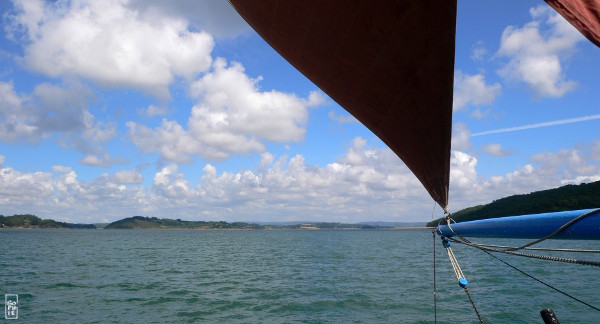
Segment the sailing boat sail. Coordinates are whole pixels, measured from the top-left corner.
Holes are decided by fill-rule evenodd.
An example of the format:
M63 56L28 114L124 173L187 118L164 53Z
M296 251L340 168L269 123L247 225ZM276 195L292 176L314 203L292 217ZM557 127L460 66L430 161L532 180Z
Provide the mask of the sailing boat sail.
M457 1L362 1L350 3L346 1L278 1L274 0L253 2L232 0L232 4L241 15L269 44L302 73L373 132L399 156L421 182L436 202L443 208L447 209L450 166L450 153L456 18Z
M394 151L415 175L436 202L447 212L449 184L456 20L457 1L389 1L349 2L341 0L319 1L289 1L269 0L256 2L229 0L235 9L275 50L339 104L366 126ZM546 0L554 8L595 44L600 46L600 3L580 0Z
M374 133L396 153L419 180L434 200L447 212L450 171L450 155L457 0L388 1L302 0L273 0L257 1L229 0L235 9L269 44L302 73ZM600 3L580 0L545 0L591 41L600 47ZM600 217L586 217L591 214L598 216L598 212L585 212L585 221L596 220L593 231L600 234ZM457 271L457 278L477 311L469 293L462 271ZM451 252L449 241L443 238L455 271L460 269ZM447 227L450 232L443 235L456 234L454 228ZM570 218L580 220L577 212ZM534 221L545 223L544 217ZM545 215L557 219L555 215ZM578 224L588 225L582 221Z
M345 1L288 1L270 0L255 2L229 0L235 9L275 50L374 133L396 153L420 181L434 200L446 211L448 204L455 42L457 1L377 1L349 3ZM600 46L600 3L575 0L549 0L546 1L596 44Z

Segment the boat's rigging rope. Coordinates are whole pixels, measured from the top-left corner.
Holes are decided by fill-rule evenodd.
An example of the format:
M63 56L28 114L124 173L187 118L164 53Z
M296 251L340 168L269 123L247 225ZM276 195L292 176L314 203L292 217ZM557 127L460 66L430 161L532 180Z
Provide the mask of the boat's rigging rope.
M600 311L600 309L581 300L555 287L538 279L531 275L519 269L505 261L501 259L489 252L485 250L481 250L484 252L497 260L514 269L526 276L552 289L570 298L591 308L595 310Z
M568 227L586 217L600 211L600 208L599 208L583 214L577 217L566 223L557 229L557 230L550 234L537 240L535 240L531 242L516 248L510 249L511 250L516 250L525 248L543 241L549 239L554 236L558 234Z
M436 285L436 252L435 245L436 237L435 230L436 229L432 230L433 238L433 272L434 294L433 292L434 298L434 315L435 323L437 323L437 306Z
M452 250L451 246L448 240L444 236L442 238L443 245L448 253L449 258L454 271L458 281L460 287L463 288L467 295L472 306L476 313L480 323L484 323L478 310L471 296L467 286L468 282L465 277Z
M500 247L506 251L513 251L522 249L526 249L530 246L551 238L563 231L570 226L583 219L598 212L600 212L600 208L597 208L572 219L560 227L552 233L546 236L523 245L519 246L497 246L480 244L471 242L465 239L454 231L450 225L450 220L454 221L448 215L445 219L447 223L448 228L452 231L452 233L461 239L461 241L469 243L476 247L478 245L482 247ZM576 249L572 250L563 250L569 252L584 252L599 253L600 250L591 250ZM488 251L501 252L502 250L492 249ZM531 250L542 250L545 248L531 248ZM547 251L563 251L559 249L553 250L549 249Z
M485 251L496 252L520 256L545 260L593 266L600 266L600 262L598 261L582 260L558 257L525 253L521 252L515 252L515 250L522 249L550 238L574 223L595 212L600 210L599 208L593 211L586 213L570 221L551 234L541 239L536 240L518 247L511 247L508 249L497 249L488 247L472 242L460 235L456 233L450 224L450 218L446 217L447 226L454 235L460 239L460 241L451 238L451 240L458 243L462 243Z
M544 251L561 252L584 253L600 253L600 250L594 249L581 249L559 248L549 248L537 247L539 248L531 247L526 247L521 249L526 250ZM492 244L486 244L471 242L472 245L480 247L493 248L512 249L517 246L496 245ZM463 243L458 241L454 241L458 243Z
M459 281L465 277L452 250L449 245L450 244L445 244L448 255L452 266L458 281Z
M484 323L479 312L478 311L477 307L476 307L468 289L468 287L464 287L464 291L465 291L476 313L481 324L483 324Z
M477 248L508 266L552 289L570 298L595 310L600 311L600 308L593 306L561 290L534 277L503 260L489 252L496 252L541 259L587 265L600 266L600 262L594 261L579 260L541 255L537 255L519 252L513 251L519 249L559 251L580 252L593 252L597 254L598 250L564 249L527 248L532 245L541 242L554 236L576 222L590 215L600 211L600 208L592 211L579 216L568 222L551 234L543 238L536 240L524 245L516 247L510 246L497 246L486 244L482 244L474 243L456 233L452 228L450 224L451 219L448 214L446 218L447 225L454 235L460 239L460 241L455 239L442 236L442 240L449 239L453 242L460 243ZM505 248L501 249L491 248L492 246Z
M518 252L502 250L495 249L483 247L477 245L470 242L463 242L450 238L450 240L456 243L460 243L480 249L484 251L495 252L509 254L519 256L544 260L577 264L583 265L596 266L600 267L600 262L598 261L583 260L567 258L551 256L545 255L533 254Z
M436 249L435 244L436 238L435 229L432 230L433 238L433 268L434 290L434 315L435 323L437 324L437 301L436 280ZM432 221L433 219L435 210L437 203L434 201L432 212Z

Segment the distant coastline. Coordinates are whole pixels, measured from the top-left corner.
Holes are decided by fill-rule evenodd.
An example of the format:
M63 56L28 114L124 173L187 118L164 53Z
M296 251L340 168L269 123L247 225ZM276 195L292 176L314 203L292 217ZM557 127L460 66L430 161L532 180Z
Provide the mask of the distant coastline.
M222 221L187 221L179 219L175 220L171 219L152 217L135 216L117 221L107 225L104 229L229 229L252 230L266 229L267 230L286 229L309 230L361 230L384 229L397 229L399 226L388 226L366 223L350 224L326 222L302 222L291 224L269 224L265 223L261 224L242 222L236 222L230 223ZM425 223L417 224L424 228ZM406 223L412 225L416 223Z
M49 219L42 219L34 215L26 214L26 215L0 216L0 229L122 229L164 229L227 230L349 230L410 230L425 229L425 223L413 222L408 223L388 222L365 222L354 224L348 224L336 222L304 222L282 223L260 223L234 222L230 223L223 221L189 221L178 219L172 219L152 217L136 216L126 218L107 224L79 224L60 222Z
M61 222L50 219L42 219L34 215L28 214L19 214L11 216L6 216L0 215L0 229L8 229L12 228L17 229L41 228L62 229L60 228L69 229L96 229L97 227L93 224L80 224Z
M11 216L0 215L0 229L127 229L202 229L273 230L289 229L304 230L420 230L437 226L439 219L428 223L422 222L381 222L377 221L348 224L336 222L314 222L308 221L286 222L255 222L257 223L214 221L189 221L178 219L136 216L126 218L107 224L80 224L61 222L50 219L42 219L32 214L19 214ZM457 222L480 219L528 214L600 207L600 181L594 183L575 185L567 185L559 188L535 192L523 195L516 195L496 200L489 204L470 207L452 214L452 218Z

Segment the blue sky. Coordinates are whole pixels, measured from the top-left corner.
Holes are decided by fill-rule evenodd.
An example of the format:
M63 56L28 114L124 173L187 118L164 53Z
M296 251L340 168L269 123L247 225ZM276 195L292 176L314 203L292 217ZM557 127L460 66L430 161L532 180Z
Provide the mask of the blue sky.
M426 221L432 218L433 201L405 165L379 140L271 49L224 1L112 1L0 2L2 17L0 51L0 214L28 213L69 222L106 222L136 215L202 220L250 221ZM541 1L459 1L457 30L450 196L450 212L510 195L600 180L600 105L597 96L600 91L600 51ZM438 206L433 217L442 216Z

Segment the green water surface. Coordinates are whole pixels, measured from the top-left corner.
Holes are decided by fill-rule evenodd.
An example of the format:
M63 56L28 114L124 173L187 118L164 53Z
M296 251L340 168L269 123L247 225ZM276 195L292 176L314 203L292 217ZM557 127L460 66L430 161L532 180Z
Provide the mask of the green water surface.
M367 230L345 231L258 230L254 231L228 230L0 230L0 294L19 294L19 321L35 323L104 323L108 322L141 323L187 322L226 323L425 323L434 321L433 290L433 234L426 230ZM473 298L486 323L540 323L539 310L548 307L554 309L561 323L591 323L600 320L600 313L571 300L524 276L479 251L463 246L452 246L468 280ZM599 268L500 255L503 259L591 304L600 305L600 283ZM458 285L444 249L436 241L437 317L440 323L478 323L468 297ZM599 242L558 242L562 245L600 248ZM594 259L585 255L577 255L582 258Z

